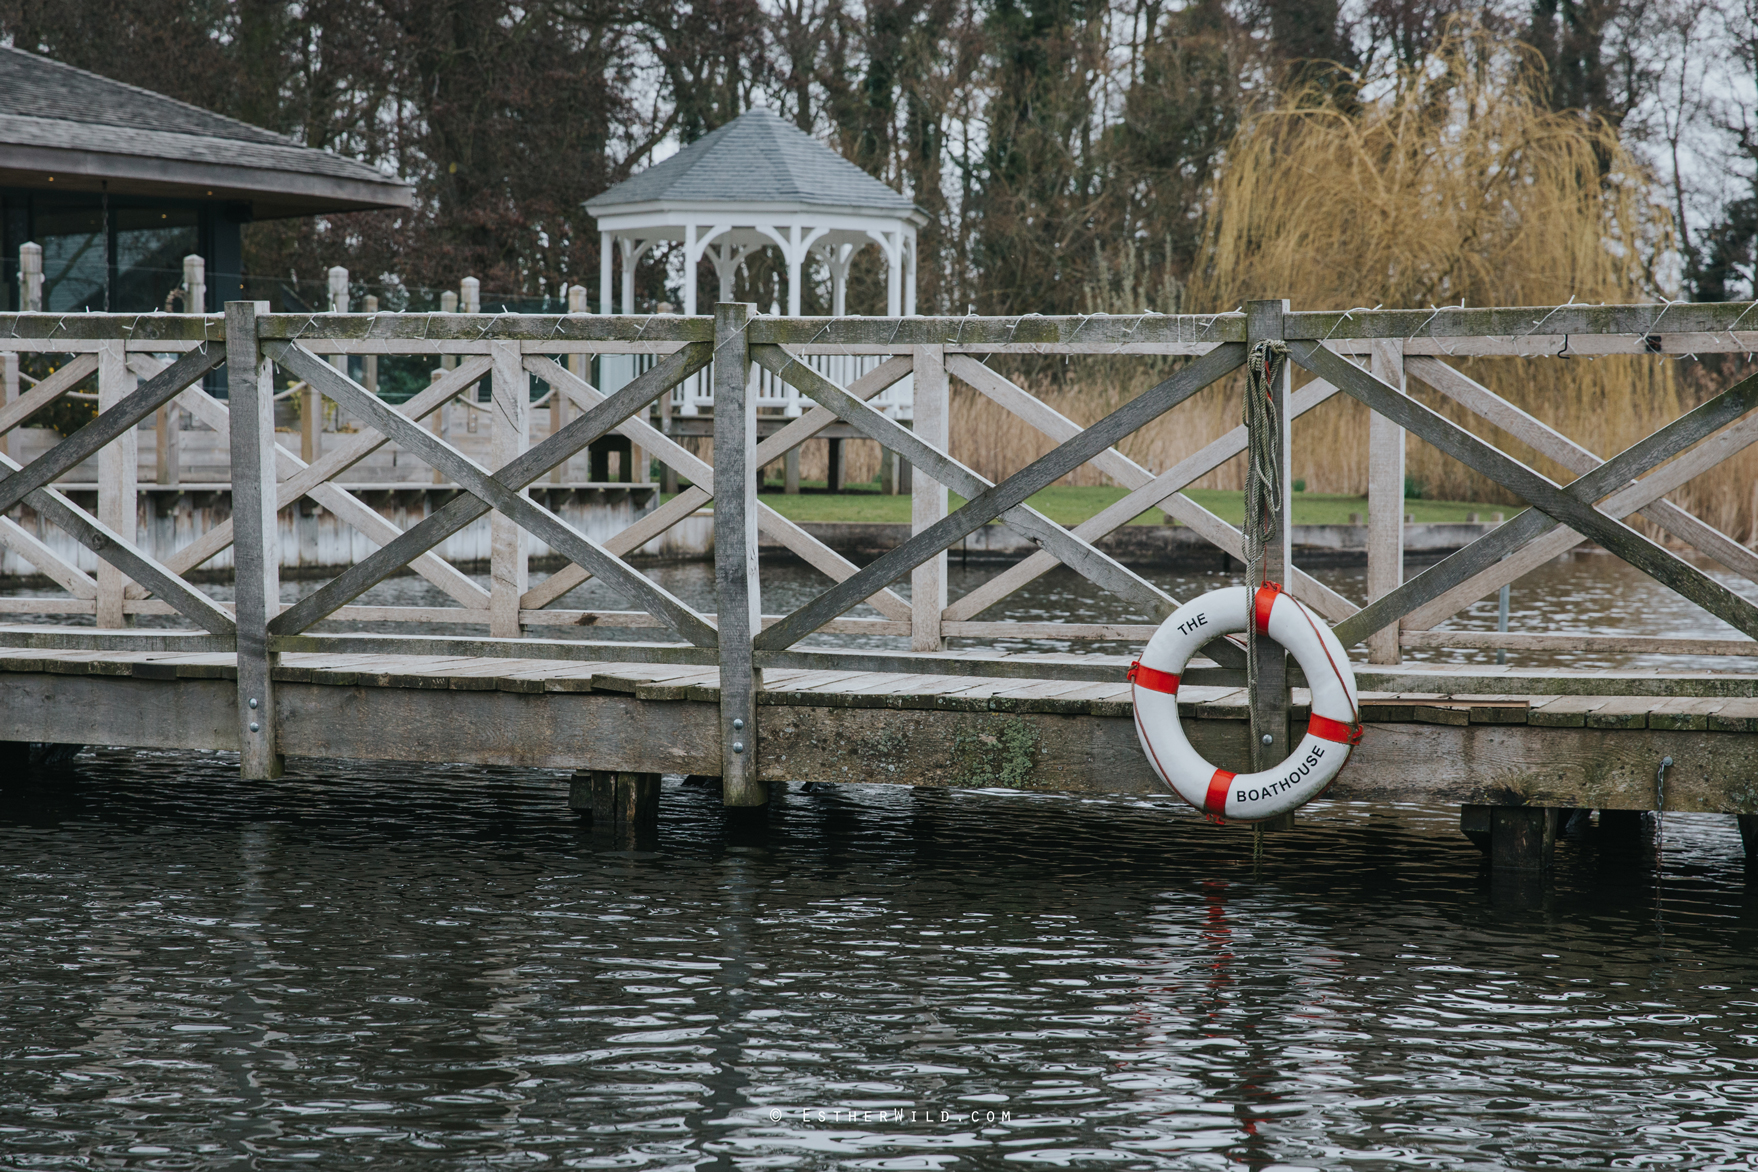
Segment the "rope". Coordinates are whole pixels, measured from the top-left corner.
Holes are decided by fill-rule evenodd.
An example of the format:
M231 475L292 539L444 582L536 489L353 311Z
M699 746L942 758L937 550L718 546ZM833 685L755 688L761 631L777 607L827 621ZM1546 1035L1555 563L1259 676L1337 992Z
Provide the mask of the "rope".
M1281 500L1280 473L1281 438L1272 398L1274 382L1281 374L1289 350L1284 342L1269 340L1256 343L1248 357L1248 382L1243 413L1247 436L1247 464L1242 531L1248 586L1253 591L1265 581L1264 555L1267 543L1274 533ZM1247 624L1247 673L1248 695L1255 697L1257 690L1255 642L1257 635L1255 621Z

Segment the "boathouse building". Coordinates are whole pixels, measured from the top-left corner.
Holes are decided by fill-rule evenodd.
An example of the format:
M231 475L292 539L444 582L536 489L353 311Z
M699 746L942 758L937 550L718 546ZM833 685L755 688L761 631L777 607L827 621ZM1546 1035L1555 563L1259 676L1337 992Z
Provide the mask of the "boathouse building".
M20 310L19 247L30 241L42 246L41 308L48 311L136 312L167 308L167 300L183 283L184 257L199 254L206 262L205 312L242 297L242 226L250 221L412 205L410 185L358 161L301 145L282 135L17 49L0 46L0 273L0 311Z

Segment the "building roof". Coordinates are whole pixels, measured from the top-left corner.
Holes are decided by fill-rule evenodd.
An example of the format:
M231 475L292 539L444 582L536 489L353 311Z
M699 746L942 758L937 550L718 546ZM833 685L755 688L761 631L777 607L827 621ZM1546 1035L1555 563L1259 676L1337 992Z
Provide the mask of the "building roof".
M95 190L104 185L110 193L247 202L257 219L384 207L408 207L413 202L411 185L367 164L299 144L282 135L18 49L0 46L0 186L61 190Z
M676 204L807 205L855 210L909 219L918 216L913 202L766 107L757 107L679 150L676 154L585 202L588 209L598 213L635 205Z

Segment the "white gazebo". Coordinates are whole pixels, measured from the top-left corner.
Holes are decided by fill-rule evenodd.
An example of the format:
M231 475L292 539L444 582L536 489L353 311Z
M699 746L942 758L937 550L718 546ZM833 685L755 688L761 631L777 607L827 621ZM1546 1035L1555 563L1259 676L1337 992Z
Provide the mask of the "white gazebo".
M621 312L634 313L634 268L640 257L660 241L681 241L684 246L683 313L697 314L697 274L700 260L707 255L718 275L720 300L731 300L738 266L755 250L775 247L785 265L787 314L799 316L806 263L816 256L831 276L833 315L846 313L846 281L852 256L869 245L879 248L887 263L887 316L915 313L916 233L928 218L908 199L766 107L756 107L654 166L585 202L602 229L600 312L612 311L613 252L621 260Z

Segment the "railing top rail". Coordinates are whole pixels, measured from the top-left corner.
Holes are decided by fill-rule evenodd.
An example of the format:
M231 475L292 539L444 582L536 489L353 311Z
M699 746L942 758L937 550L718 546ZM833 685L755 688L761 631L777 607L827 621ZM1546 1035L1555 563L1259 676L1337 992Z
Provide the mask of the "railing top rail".
M860 349L938 345L973 349L1071 346L1076 348L1186 346L1196 348L1245 338L1243 313L1211 314L1125 314L928 317L754 317L748 326L751 344ZM1384 339L1504 338L1610 335L1641 337L1758 333L1758 302L1660 304L1296 311L1283 317L1288 339L1336 341ZM685 343L712 339L713 320L710 316L480 313L467 314L378 312L373 314L285 313L259 316L258 336L264 340L463 342ZM0 313L0 341L86 341L121 338L135 345L224 339L221 315L58 313Z

